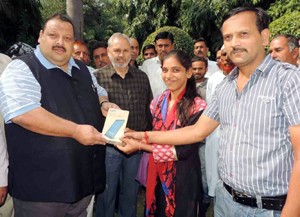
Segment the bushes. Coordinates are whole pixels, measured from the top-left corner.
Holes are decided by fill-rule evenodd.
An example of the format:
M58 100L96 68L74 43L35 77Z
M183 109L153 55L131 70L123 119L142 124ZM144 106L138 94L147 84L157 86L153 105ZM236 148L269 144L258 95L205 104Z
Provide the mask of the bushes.
M299 11L295 11L291 13L288 13L279 18L275 20L270 24L271 38L272 38L277 34L281 34L285 33L287 34L291 34L297 37L300 37L300 21L299 23L300 17L300 13Z

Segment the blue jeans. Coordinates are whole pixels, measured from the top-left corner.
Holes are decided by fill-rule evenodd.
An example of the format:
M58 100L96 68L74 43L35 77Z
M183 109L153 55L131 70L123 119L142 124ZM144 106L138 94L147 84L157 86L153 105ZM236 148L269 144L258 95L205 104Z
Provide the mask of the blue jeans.
M216 189L216 193L214 211L214 216L217 217L280 217L281 213L281 211L276 211L263 209L242 205L234 201L233 200L231 196L228 192L223 185L223 182L220 180L217 185Z
M139 184L135 179L141 156L141 154L136 154L129 156L123 154L118 151L113 147L106 147L106 188L103 193L99 194L97 198L96 211L96 217L114 217L115 210L115 206L117 190L118 186L120 191L119 198L119 208L118 206L119 217L136 217L137 199Z

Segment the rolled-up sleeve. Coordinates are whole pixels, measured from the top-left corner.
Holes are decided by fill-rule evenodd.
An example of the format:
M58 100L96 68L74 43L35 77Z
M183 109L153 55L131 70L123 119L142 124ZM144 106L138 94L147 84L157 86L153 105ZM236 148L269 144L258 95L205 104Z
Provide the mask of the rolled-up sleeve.
M0 79L0 110L4 119L5 123L9 123L12 118L16 117L41 106L41 88L38 82L35 78L31 72L29 68L23 61L19 60L13 60L7 67L4 71Z

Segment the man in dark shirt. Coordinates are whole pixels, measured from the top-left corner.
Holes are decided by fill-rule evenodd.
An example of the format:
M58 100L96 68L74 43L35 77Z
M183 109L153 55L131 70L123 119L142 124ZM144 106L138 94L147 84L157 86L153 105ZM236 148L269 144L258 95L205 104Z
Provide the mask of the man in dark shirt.
M131 46L129 38L125 35L120 33L114 33L108 41L108 54L111 64L98 70L94 73L99 84L106 88L110 101L118 104L121 109L129 110L129 117L127 127L137 131L151 129L151 116L149 106L152 99L152 93L149 81L147 75L141 71L128 65L131 59ZM119 216L126 217L136 216L136 210L138 187L139 186L135 179L140 159L140 153L136 153L129 155L125 155L112 146L107 146L106 153L107 184L104 192L98 196L96 212L96 217L113 217L115 210L115 202L118 185L120 186L119 197Z

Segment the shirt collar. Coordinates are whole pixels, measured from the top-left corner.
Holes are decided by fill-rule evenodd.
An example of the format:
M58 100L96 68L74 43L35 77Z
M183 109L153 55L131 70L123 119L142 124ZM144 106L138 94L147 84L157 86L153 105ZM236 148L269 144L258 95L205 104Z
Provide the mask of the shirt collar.
M259 74L264 77L267 76L271 69L276 63L276 61L272 59L270 55L267 55L264 59L262 63L256 68L254 72L251 76L259 75ZM229 74L227 77L229 81L231 81L237 78L239 71L238 67L235 67Z
M46 69L47 69L59 68L60 70L60 67L52 63L48 60L46 58L42 53L39 47L39 44L34 51L34 53L37 58ZM71 57L68 64L68 72L66 72L70 75L72 75L71 71L72 69L72 67L76 67L76 68L80 69L80 68L75 62L73 58Z
M115 76L119 76L120 77L112 65L111 63L110 65L106 66L108 71L109 76L111 77ZM129 66L128 71L125 76L125 79L127 75L132 76L135 74L133 73L132 72L132 68L134 67Z

